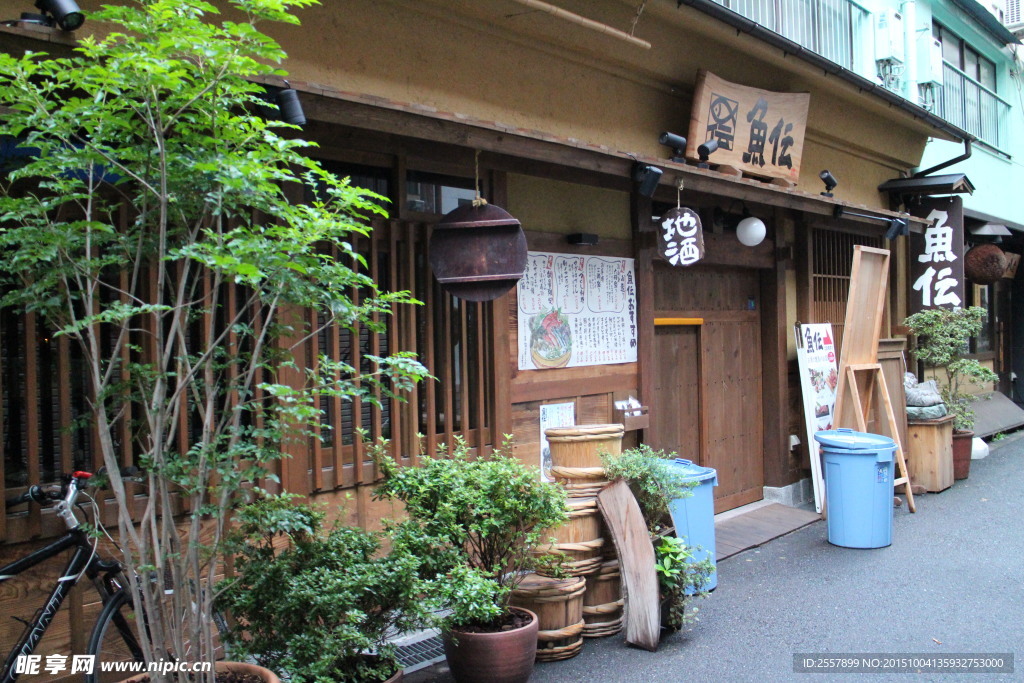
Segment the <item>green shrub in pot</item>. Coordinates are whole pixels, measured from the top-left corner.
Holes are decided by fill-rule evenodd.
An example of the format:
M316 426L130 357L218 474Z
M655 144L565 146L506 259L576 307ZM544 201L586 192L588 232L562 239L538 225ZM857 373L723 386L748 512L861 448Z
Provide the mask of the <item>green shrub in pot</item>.
M432 592L451 611L444 621L445 628L501 629L502 622L510 616L509 595L524 574L546 561L533 552L543 543L542 531L566 521L566 494L560 486L540 481L539 472L511 455L511 437L507 437L502 447L483 457L471 458L470 447L460 438L453 443L450 455L443 444L434 456L421 456L419 467L400 467L389 455L383 441L367 446L385 477L374 496L403 502L409 519L389 527L404 544L431 556L423 574L436 579Z
M607 478L612 481L622 479L626 481L637 500L649 529L654 534L659 528L672 525L667 520L669 505L673 500L690 496L696 483L688 479L680 469L670 465L676 454L654 449L644 443L636 447L625 450L618 454L601 454L602 460Z
M425 626L431 621L431 604L422 597L428 592L426 582L420 577L421 561L403 540L393 543L390 552L381 553L382 535L347 526L323 529L324 512L306 505L295 504L288 495L256 502L239 510L237 519L235 575L221 583L218 607L228 610L236 622L226 639L233 655L253 656L262 666L287 673L289 680L298 683L342 682L357 683L384 681L399 670L393 646L387 642L388 635Z
M971 407L971 395L965 390L968 384L984 385L998 382L998 376L975 359L965 358L970 338L980 334L986 313L984 308L975 306L967 308L939 308L923 310L908 317L904 323L918 339L916 347L912 352L913 356L927 367L944 369L946 382L939 388L948 413L954 417L954 430L959 432L970 431L974 424L974 413Z
M654 545L660 595L662 600L662 625L670 630L677 631L695 618L698 608L691 605L691 600L704 597L708 594L701 587L706 586L711 575L716 569L709 557L699 561L694 560L692 548L686 544L684 540L673 536L663 536L655 540Z

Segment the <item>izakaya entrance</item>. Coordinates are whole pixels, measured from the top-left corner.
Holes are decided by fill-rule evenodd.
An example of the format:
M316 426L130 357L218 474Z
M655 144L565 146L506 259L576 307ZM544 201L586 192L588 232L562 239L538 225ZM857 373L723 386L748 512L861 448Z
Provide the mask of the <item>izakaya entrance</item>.
M673 268L656 263L654 275L655 340L654 349L651 445L717 470L719 485L715 490L715 513L721 512L762 499L764 480L761 331L761 307L758 270L714 267Z

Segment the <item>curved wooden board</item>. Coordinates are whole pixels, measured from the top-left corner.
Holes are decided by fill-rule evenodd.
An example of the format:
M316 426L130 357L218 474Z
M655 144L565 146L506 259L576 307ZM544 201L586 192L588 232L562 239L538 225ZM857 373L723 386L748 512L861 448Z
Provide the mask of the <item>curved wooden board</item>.
M598 495L598 504L610 532L620 560L623 592L626 603L626 642L653 652L657 649L660 636L660 609L654 551L652 543L638 504L625 481L619 480L603 489Z

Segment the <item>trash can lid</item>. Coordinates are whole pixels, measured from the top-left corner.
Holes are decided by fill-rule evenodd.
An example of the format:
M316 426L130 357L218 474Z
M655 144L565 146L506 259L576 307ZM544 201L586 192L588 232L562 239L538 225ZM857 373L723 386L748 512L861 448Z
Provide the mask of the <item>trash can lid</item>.
M680 458L677 458L666 462L676 468L682 468L682 473L688 481L702 482L710 480L715 480L712 485L717 485L717 471L713 468L703 467L695 464L692 461Z
M869 450L890 449L895 448L895 441L889 437L882 435L859 432L845 428L816 432L813 438L824 446L849 450Z

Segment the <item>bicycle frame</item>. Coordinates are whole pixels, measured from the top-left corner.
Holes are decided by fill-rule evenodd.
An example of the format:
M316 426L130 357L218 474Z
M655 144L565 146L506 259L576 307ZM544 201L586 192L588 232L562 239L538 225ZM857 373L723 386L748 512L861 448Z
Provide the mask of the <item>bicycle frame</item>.
M83 573L91 579L105 604L117 589L112 576L120 571L120 564L102 560L95 555L94 547L84 531L75 527L53 542L12 563L0 568L0 581L10 580L27 570L74 547L74 553L42 608L38 610L19 641L10 652L4 664L1 683L10 683L16 680L15 665L18 656L32 654L59 610L65 599ZM105 574L100 581L100 573Z

